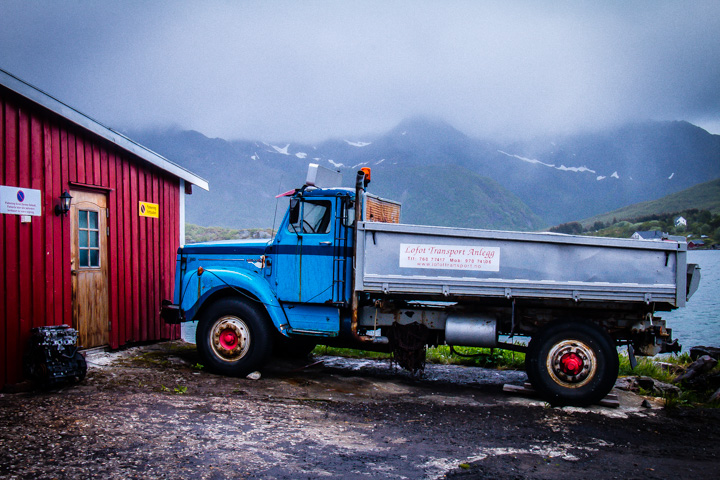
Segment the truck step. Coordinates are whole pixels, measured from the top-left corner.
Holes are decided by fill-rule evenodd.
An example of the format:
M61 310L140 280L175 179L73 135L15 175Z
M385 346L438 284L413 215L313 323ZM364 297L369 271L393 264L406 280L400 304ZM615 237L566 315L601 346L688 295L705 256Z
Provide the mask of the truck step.
M532 388L531 384L527 382L522 386L507 384L503 385L503 391L506 392L532 397L538 397L538 393ZM598 405L610 408L619 408L620 404L617 394L610 393L596 404Z

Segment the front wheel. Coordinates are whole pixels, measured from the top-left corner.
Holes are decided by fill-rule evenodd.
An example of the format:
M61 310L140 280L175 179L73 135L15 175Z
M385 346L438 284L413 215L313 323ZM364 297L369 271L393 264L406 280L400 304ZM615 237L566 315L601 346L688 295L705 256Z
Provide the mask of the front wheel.
M585 406L597 402L606 396L614 386L619 370L619 360L614 343L607 333L593 324L579 322L553 323L531 339L526 356L526 369L530 382L537 391L552 404Z
M211 370L225 375L236 376L244 376L262 367L267 361L272 350L272 342L271 331L264 315L252 306L239 299L233 298L226 298L213 303L207 310L200 320L196 335L197 348L202 359Z

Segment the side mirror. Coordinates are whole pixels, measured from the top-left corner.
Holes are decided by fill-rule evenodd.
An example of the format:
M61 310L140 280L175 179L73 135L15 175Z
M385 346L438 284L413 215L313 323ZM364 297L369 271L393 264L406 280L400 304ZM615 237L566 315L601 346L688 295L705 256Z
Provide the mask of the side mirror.
M300 214L300 201L296 198L290 199L289 222L292 226L299 222Z

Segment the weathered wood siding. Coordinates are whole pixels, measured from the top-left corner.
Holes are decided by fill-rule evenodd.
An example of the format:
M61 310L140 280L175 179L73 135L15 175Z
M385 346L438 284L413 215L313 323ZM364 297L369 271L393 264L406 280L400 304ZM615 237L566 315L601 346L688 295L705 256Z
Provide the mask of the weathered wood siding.
M110 326L108 344L114 349L129 342L179 338L179 328L164 325L158 315L162 298L171 298L176 251L179 245L179 211L180 179L5 88L0 85L0 185L42 190L42 217L32 217L31 223L21 223L18 215L0 215L0 386L22 379L22 357L32 327L66 324L72 325L71 253L70 218L55 215L54 210L62 191L85 186L108 193L109 310ZM138 217L138 201L160 204L160 218Z

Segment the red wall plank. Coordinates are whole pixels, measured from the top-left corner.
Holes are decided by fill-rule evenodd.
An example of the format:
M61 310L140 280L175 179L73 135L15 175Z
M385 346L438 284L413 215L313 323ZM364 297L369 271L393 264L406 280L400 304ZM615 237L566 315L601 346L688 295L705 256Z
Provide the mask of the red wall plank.
M129 222L130 234L131 266L130 276L129 280L132 287L130 294L132 302L132 334L130 338L135 341L139 341L142 339L140 329L140 290L139 279L135 276L140 267L140 262L139 258L140 254L138 220L138 179L137 168L131 164L130 167L130 213L131 217Z
M84 148L85 170L85 179L84 183L92 185L95 184L93 162L93 152L94 146L90 138L85 137L83 142Z
M31 257L32 265L32 327L44 326L45 302L45 254L44 223L42 217L32 217L31 229L32 253ZM44 151L41 119L34 115L31 119L31 188L42 191L44 186ZM48 214L47 207L43 206L43 213Z
M18 347L21 337L19 326L19 319L18 284L17 272L19 256L18 247L18 232L19 220L16 215L2 215L4 222L4 230L3 235L5 239L4 260L4 267L0 273L5 275L5 297L7 302L6 306L5 327L6 336L5 355L6 382L14 383L19 380L20 374L16 367L11 364L21 355L21 351ZM5 172L4 184L10 186L17 186L18 145L18 112L16 106L8 102L5 109Z
M5 124L5 100L0 96L0 183L5 184ZM4 216L0 214L0 292L6 292L5 285L5 278L3 274L5 267L5 225ZM7 300L6 295L0 295L0 347L4 352L7 347L6 324L7 326L6 307ZM0 352L0 385L4 385L7 379L7 375L5 367L6 363L4 356L6 354Z
M30 223L18 223L18 233L17 282L19 286L19 344L24 345L28 338L32 324L32 291L31 248ZM17 186L28 189L31 183L30 140L30 120L26 109L20 109L18 117L18 169Z
M74 132L70 129L67 133L67 144L66 146L68 154L68 163L69 175L68 177L70 181L78 182L78 170L77 153L76 140Z
M130 272L132 259L131 252L131 230L130 232L132 210L131 206L130 185L130 170L128 162L124 162L122 166L123 176L123 204L124 206L122 215L123 235L122 289L122 303L124 306L124 315L121 320L123 325L123 343L130 341L132 337L133 327L132 322L133 316L132 293L131 286L132 280Z
M85 152L84 141L81 133L78 133L75 138L75 143L76 165L77 172L76 181L79 183L86 183L85 168Z
M68 287L70 279L69 274L70 259L63 246L64 241L69 244L69 239L65 241L64 237L67 233L66 226L69 226L69 216L53 216L54 224L52 242L56 257L53 266L53 290L56 301L52 319L54 324L71 323L73 319L64 314L70 299ZM52 171L52 193L57 200L66 187L62 182L62 166L60 162L59 127L55 121L48 122L50 134L52 163L54 167Z
M112 348L118 348L119 344L118 333L118 294L117 290L118 286L117 280L118 272L117 256L114 252L118 252L117 231L117 193L114 189L108 196L108 210L109 214L108 225L109 230L108 241L109 262L108 277L108 289L110 305L109 313L110 329L110 336L109 343ZM106 159L107 185L116 185L116 158L115 153L113 150Z
M57 218L54 213L54 208L58 200L55 194L53 182L53 173L59 166L53 165L51 132L47 119L42 124L43 148L44 174L44 187L43 191L45 214L43 219L45 227L44 245L46 250L45 267L46 274L45 279L46 305L45 316L46 324L57 324L55 317L55 306L56 302L62 302L62 298L57 298L54 292L55 272L54 265L61 253L55 251L54 240L54 230L57 225Z
M149 335L154 338L159 336L156 311L156 305L159 305L157 288L157 283L158 269L156 263L157 251L159 247L156 237L156 228L159 218L147 218L148 234L148 244L147 248L148 256L148 264L152 272L148 277L148 313ZM156 172L153 170L151 175L147 175L147 188L146 193L150 203L158 203L155 189L157 184Z
M148 274L138 275L141 270L147 272L149 266L147 262L148 239L147 232L148 217L138 217L138 235L136 238L139 250L139 269L136 269L136 281L139 285L140 313L141 318L140 333L141 340L144 341L148 339L148 316L147 312L148 296L147 292L148 280ZM146 201L146 172L142 170L138 170L138 201Z
M71 233L71 221L69 214L66 216L56 216L56 221L62 231L62 262L57 271L61 277L63 286L63 296L61 318L57 320L61 323L70 325L72 322L72 294L71 261L71 246L72 242ZM69 165L62 161L62 155L60 155L59 184L57 190L58 196L64 191L70 189L70 170ZM53 151L53 159L55 162L58 157Z

